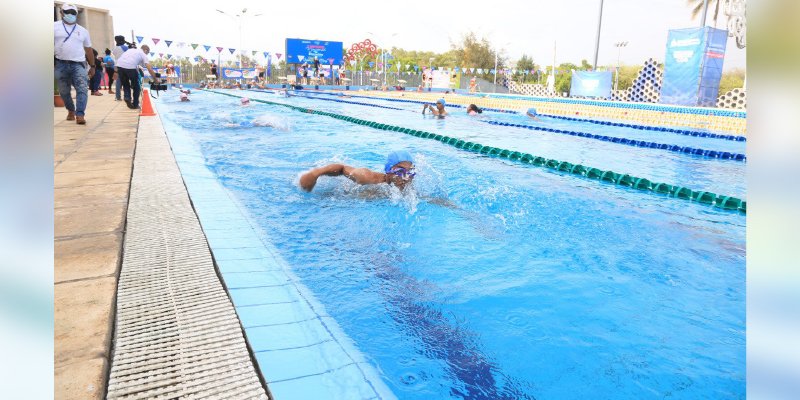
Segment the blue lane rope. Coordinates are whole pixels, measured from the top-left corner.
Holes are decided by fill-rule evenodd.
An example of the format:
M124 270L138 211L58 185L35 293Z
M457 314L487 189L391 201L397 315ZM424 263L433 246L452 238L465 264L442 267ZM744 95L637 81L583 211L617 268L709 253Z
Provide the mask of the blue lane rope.
M531 154L488 146L443 135L370 121L328 112L314 110L309 108L258 99L252 99L251 101L286 107L300 112L321 115L381 130L404 133L413 136L437 141L459 149L493 157L503 158L512 161L544 168L552 171L568 173L585 178L614 184L630 188L653 193L666 195L670 198L681 199L714 206L726 210L738 211L746 214L747 202L733 196L719 195L711 192L697 191L681 186L653 182L647 179L586 166L537 156ZM210 90L204 90L208 92L241 99L242 96Z
M622 123L584 118L569 117L550 114L540 114L538 115L552 118L572 121L585 122L602 125L630 128L640 130L655 131L673 133L688 136L709 138L735 141L746 142L746 136L720 134L683 129L662 127L634 124ZM359 95L352 95L352 97L356 97L372 99L422 104L430 102L415 100L374 97ZM489 111L505 113L518 114L518 111L487 107L481 109ZM465 106L454 104L448 104L448 107L454 107L465 108ZM320 94L332 96L336 94L320 92L314 94Z
M603 141L636 147L658 149L679 153L703 157L739 161L743 162L746 161L746 155L741 153L736 153L724 151L712 150L682 146L639 140L574 131L542 127L523 124L517 124L491 120L480 119L478 121L494 125L512 127L567 135ZM381 108L410 111L398 108L339 99L331 99L306 95L308 94L293 92L295 96L312 99L337 102ZM460 105L448 105L455 107L464 107Z

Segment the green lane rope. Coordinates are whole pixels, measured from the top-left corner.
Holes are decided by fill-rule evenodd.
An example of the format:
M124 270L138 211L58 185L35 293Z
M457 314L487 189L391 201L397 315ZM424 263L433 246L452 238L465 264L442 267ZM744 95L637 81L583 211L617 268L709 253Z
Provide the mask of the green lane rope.
M256 102L287 107L297 111L325 116L360 125L368 126L376 129L403 133L420 138L435 140L462 150L506 159L555 171L563 172L591 179L627 187L643 191L666 195L671 198L681 199L714 206L726 210L733 210L746 213L746 201L732 196L719 195L711 192L701 191L695 191L682 186L653 182L647 179L586 166L537 156L531 154L488 146L438 134L375 122L333 113L315 110L303 107L257 99L250 99ZM204 91L241 99L241 96L209 90Z

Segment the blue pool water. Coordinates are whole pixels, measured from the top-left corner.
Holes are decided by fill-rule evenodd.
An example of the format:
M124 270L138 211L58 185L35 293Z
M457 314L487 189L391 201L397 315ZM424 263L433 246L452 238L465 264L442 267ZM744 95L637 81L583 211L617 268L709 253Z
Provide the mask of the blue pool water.
M197 143L210 170L245 209L262 233L358 348L398 399L464 398L469 399L642 398L743 398L745 394L745 216L739 214L466 152L432 141L260 103L242 109L235 98L197 91L188 104L168 96L157 102L161 118L187 133ZM237 94L339 113L370 120L439 133L463 139L722 194L745 198L744 163L704 158L481 123L455 109L447 120L435 120L415 112L417 107L375 100L369 102L404 109L394 110L300 98L283 98L266 93L232 92ZM387 152L405 148L415 154L418 171L412 190L403 193L385 186L358 187L344 178L321 178L312 194L297 187L299 173L334 161L381 170ZM665 142L700 144L700 139L557 120L540 123L593 133L624 136L649 135ZM744 143L703 138L703 146L744 152ZM521 116L486 113L481 118L513 119Z

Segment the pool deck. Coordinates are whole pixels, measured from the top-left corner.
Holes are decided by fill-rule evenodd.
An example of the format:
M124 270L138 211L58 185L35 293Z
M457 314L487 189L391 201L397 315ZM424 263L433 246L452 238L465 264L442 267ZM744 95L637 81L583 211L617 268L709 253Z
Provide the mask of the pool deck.
M195 397L267 398L266 393L245 343L241 326L215 269L214 263L158 117L141 117L107 94L101 97L90 96L85 126L65 121L66 109L54 108L54 164L55 228L54 290L55 294L54 377L54 398L64 399Z
M73 121L66 121L66 108L54 108L54 310L54 360L55 398L74 399L98 399L104 396L110 353L117 278L121 261L121 255L139 114L127 109L124 102L115 102L112 94L102 96L89 96L85 126L78 125Z

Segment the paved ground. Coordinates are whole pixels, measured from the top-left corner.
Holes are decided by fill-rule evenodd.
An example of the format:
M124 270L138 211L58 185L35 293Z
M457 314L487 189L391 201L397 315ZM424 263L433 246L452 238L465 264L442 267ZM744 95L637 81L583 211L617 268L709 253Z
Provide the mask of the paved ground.
M100 399L104 396L109 360L110 340L112 336L114 301L115 297L138 122L138 112L128 109L123 102L114 101L114 96L106 93L102 96L89 96L86 119L88 124L82 126L66 120L65 108L54 108L54 176L55 258L54 262L55 326L54 360L55 399Z

